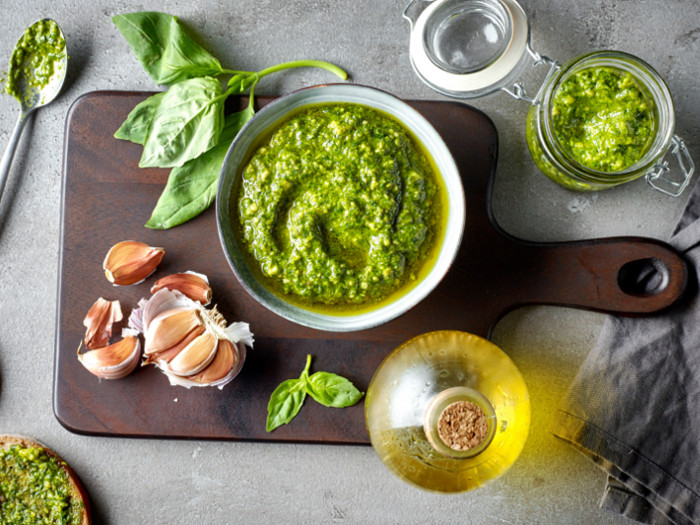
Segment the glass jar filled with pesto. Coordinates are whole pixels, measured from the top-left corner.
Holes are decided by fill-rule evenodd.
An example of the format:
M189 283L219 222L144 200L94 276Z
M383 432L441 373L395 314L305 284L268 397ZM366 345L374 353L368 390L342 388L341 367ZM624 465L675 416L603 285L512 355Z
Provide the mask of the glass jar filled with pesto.
M664 81L650 65L635 56L615 51L601 51L582 55L561 66L558 62L533 51L530 45L529 19L516 0L413 0L403 14L411 23L410 55L414 70L425 83L440 93L459 98L479 97L500 90L531 104L526 125L527 143L535 164L548 177L568 189L584 191L601 190L643 177L657 190L672 196L679 196L691 180L694 163L682 139L674 134L675 114L671 95ZM548 71L536 95L530 98L518 80L529 63L535 66L545 65ZM679 166L672 169L665 157L670 152L676 159Z
M672 97L664 81L652 67L637 57L617 51L603 51L583 55L562 66L545 84L538 99L529 110L526 129L528 146L535 163L545 175L567 188L586 191L606 189L644 176L654 188L671 195L679 195L688 183L693 172L693 163L682 140L674 134L675 115ZM680 175L671 172L664 158L669 149L678 157Z

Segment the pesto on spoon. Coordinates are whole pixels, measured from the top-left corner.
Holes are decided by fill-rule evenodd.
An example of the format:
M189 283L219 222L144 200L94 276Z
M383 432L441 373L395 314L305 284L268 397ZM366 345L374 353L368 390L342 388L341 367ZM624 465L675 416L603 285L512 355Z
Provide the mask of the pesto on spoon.
M2 195L16 147L27 119L34 110L51 102L58 95L65 78L68 58L65 38L57 23L50 19L43 19L36 22L26 29L12 53L5 91L16 98L20 104L21 111L7 147L0 163L0 199Z

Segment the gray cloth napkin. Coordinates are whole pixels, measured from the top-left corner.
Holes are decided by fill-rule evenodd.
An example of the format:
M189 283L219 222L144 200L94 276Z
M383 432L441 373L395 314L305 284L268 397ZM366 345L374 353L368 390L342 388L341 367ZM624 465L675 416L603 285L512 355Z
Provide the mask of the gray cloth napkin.
M642 318L609 317L594 348L586 358L555 416L550 429L553 434L568 441L609 474L601 503L602 507L643 523L687 525L700 523L700 303L697 284L700 265L700 186L696 185L688 205L669 243L682 253L690 265L689 290L679 304L660 314Z

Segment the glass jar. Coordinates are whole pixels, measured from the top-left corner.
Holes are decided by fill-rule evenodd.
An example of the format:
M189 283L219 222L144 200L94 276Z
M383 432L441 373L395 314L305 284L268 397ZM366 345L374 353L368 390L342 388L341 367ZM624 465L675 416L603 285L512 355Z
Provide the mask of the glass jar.
M674 134L675 114L671 95L665 82L651 66L637 57L617 51L602 51L587 54L577 58L564 65L544 84L539 96L528 112L526 132L528 146L533 159L540 170L551 179L569 189L587 191L606 189L645 176L651 185L662 192L673 195L680 195L692 176L692 161L682 140ZM576 82L576 75L584 74L591 78L599 71L609 72L608 78L633 79L634 84L621 80L628 85L624 88L640 94L651 120L650 137L635 159L619 170L608 170L596 169L575 157L559 132L554 117L558 113L557 98L561 88L567 81ZM675 180L665 175L669 170L663 159L671 146L680 164L682 176ZM588 124L593 133L611 134L609 121L600 120L596 125ZM568 99L573 103L590 104L590 98L584 96L580 101ZM624 150L625 146L618 146L617 150Z
M694 172L694 164L682 139L674 134L675 114L671 95L664 81L653 68L637 57L622 52L604 51L582 55L561 67L559 63L531 49L529 19L516 0L413 0L403 12L411 24L410 51L411 64L418 76L433 89L445 95L457 98L479 97L501 90L531 104L526 129L529 148L537 167L551 179L569 189L586 191L601 190L645 176L652 187L668 195L677 196L686 188ZM595 169L578 162L559 139L552 123L553 101L560 86L579 71L589 69L606 68L630 74L634 82L653 108L653 139L634 162L619 170L609 171ZM518 79L529 63L534 66L545 65L548 71L535 97L530 97ZM679 169L672 170L664 156L669 152L677 159Z

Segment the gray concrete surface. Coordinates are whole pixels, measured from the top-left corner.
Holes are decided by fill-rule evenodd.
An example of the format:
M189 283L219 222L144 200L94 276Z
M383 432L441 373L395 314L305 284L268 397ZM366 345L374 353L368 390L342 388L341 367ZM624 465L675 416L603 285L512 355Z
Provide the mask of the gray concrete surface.
M55 18L68 36L71 57L69 78L59 101L41 111L25 131L0 208L0 431L30 435L52 446L75 467L90 491L98 524L170 523L400 523L619 524L631 522L597 508L605 477L595 466L546 431L555 407L596 337L604 319L603 315L554 307L530 307L513 312L500 322L492 338L517 362L530 388L533 406L533 431L519 460L503 478L476 492L453 496L426 493L402 483L386 470L370 447L118 439L73 435L59 424L52 413L52 384L64 123L68 107L80 94L101 89L146 90L154 88L109 19L114 14L149 9L178 14L226 66L252 70L295 58L323 58L347 68L355 82L376 86L406 98L441 99L415 77L408 62L408 24L401 16L406 2L398 0L185 1L87 0L1 0L0 62L5 64L24 27L44 15ZM494 213L505 230L525 239L551 241L618 235L644 235L666 239L683 208L685 199L672 199L650 190L643 180L597 194L574 194L560 188L537 172L527 152L524 133L526 106L502 93L471 102L494 120L500 135L500 155L494 191ZM652 1L638 0L521 0L532 21L533 43L536 50L563 61L590 50L609 48L631 52L650 62L668 82L678 108L677 133L686 139L696 161L700 163L700 5L693 0ZM259 93L279 94L328 79L321 72L301 71L271 78L260 86ZM5 94L0 97L0 147L6 144L19 111L15 100Z

